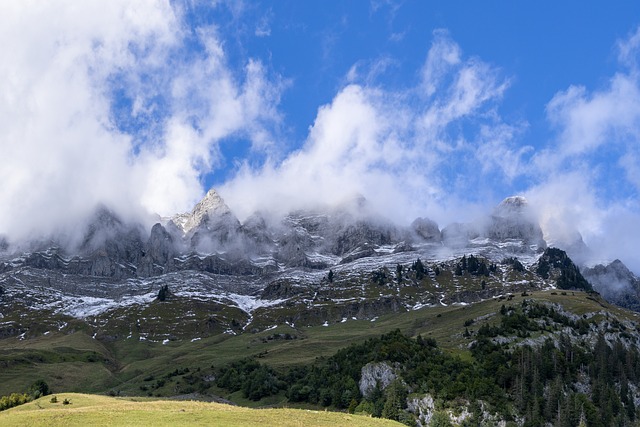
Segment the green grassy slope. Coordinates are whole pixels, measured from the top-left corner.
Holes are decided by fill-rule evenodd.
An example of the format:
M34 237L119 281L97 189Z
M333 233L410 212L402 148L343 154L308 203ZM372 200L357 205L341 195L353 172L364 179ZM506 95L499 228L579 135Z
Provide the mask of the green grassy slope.
M58 403L50 403L51 396L47 396L32 402L0 413L0 426L114 426L151 426L157 427L168 426L258 426L337 426L401 426L397 422L341 413L292 409L266 409L258 410L214 403L186 401L162 401L125 399L83 394L64 393L56 395ZM70 400L71 404L67 405L61 404L64 399Z
M307 364L319 356L329 356L350 344L397 329L409 335L435 338L441 348L464 357L469 355L468 345L472 339L463 337L465 320L475 320L469 329L476 330L485 323L497 322L499 316L495 315L503 304L520 304L524 298L559 303L567 310L579 315L587 313L606 311L623 319L638 320L637 314L609 305L603 300L583 292L537 291L524 296L516 293L511 300L496 298L465 306L456 305L429 307L418 310L382 316L374 321L364 320L350 320L325 326L295 326L281 325L274 329L255 333L246 332L239 335L220 334L193 341L188 340L172 341L165 345L159 342L141 341L136 337L111 341L94 340L82 329L72 334L55 333L21 341L16 338L0 339L0 395L24 391L37 379L44 379L54 391L106 393L112 390L123 395L139 395L170 396L193 391L180 375L170 376L175 369L210 370L212 366L219 367L243 357L256 356L264 363L277 367ZM282 339L285 334L294 339Z

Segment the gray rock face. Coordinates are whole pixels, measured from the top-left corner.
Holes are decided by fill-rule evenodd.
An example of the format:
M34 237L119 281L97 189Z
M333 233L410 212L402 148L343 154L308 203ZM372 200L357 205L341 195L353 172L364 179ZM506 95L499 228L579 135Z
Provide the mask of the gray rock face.
M174 270L174 259L177 254L176 243L173 237L159 222L152 227L150 236L145 246L145 250L144 254L141 258L138 269L138 275L142 277L147 277L169 272Z
M469 245L471 240L481 237L490 239L495 242L519 241L524 252L541 250L547 247L543 237L543 233L525 198L516 196L507 198L498 205L490 216L475 223L453 223L444 228L441 233L443 244L452 248L463 248Z
M88 274L93 276L112 277L119 278L132 277L136 275L136 266L139 262L144 252L144 244L142 240L142 230L138 225L130 226L125 224L112 212L104 207L99 207L88 227L80 248L80 255L91 263ZM87 274L83 267L81 272L75 272L81 274ZM78 263L79 267L84 263Z
M359 384L360 391L365 398L369 398L371 394L377 385L383 390L397 377L392 367L384 362L371 362L362 367L361 372L361 378Z
M585 268L582 272L583 276L590 282L594 289L610 302L635 311L640 311L640 278L636 277L620 260L616 260L607 265L599 264L591 268Z
M277 243L276 250L276 257L282 263L292 266L300 266L312 268L324 268L330 265L325 262L316 260L318 254L338 259L342 258L345 263L362 257L375 255L375 249L381 245L398 243L408 236L408 232L403 234L399 229L392 224L376 218L357 217L344 210L335 210L327 213L308 211L299 211L289 214L274 233L274 239Z
M419 236L423 239L427 241L433 241L438 242L442 240L441 232L436 222L430 219L426 218L418 218L411 223L411 227L415 232Z
M591 281L595 285L605 288L618 289L626 287L631 284L638 281L638 278L619 260L617 259L607 265L599 264L591 268L586 268L582 274Z
M261 213L257 212L250 216L241 226L241 232L247 241L252 243L254 251L258 252L264 252L272 249L274 242L273 234L269 227L265 218Z
M399 233L395 227L389 224L377 224L373 222L359 220L351 224L346 224L338 229L331 247L331 252L336 255L344 255L365 244L382 245L387 245L396 242L400 239Z
M487 237L499 241L509 239L518 239L522 240L528 244L534 244L541 248L545 248L546 244L543 238L543 232L532 213L525 198L517 196L507 198L496 207L488 225L486 233Z
M307 266L309 262L306 254L313 249L314 243L309 234L303 231L295 230L291 230L290 232L280 237L278 241L278 245L277 260L290 266L303 267Z
M215 190L210 190L192 211L166 219L145 232L141 226L126 224L105 207L100 207L88 226L78 251L52 251L50 244L24 258L26 265L77 274L116 278L149 277L177 271L198 270L228 275L263 274L282 268L324 269L347 264L363 258L383 256L390 253L414 252L423 243L441 242L454 249L466 248L478 237L488 237L495 240L518 239L524 242L523 249L529 251L529 245L543 242L541 229L533 220L525 200L517 197L507 199L498 206L491 217L483 225L453 223L441 231L435 222L426 218L418 218L408 227L400 227L372 214L363 198L357 199L352 203L316 211L295 211L283 218L272 218L260 213L253 214L242 225ZM3 269L13 268L9 263L3 263Z
M181 228L191 247L195 250L202 253L212 252L221 250L231 242L236 240L241 227L238 220L215 190L211 189L202 200L194 208L190 213L178 215L172 219L175 224Z

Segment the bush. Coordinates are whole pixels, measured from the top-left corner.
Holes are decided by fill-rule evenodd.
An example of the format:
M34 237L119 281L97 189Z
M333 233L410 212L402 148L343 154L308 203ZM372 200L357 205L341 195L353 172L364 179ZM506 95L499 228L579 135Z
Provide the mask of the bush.
M47 383L43 380L38 380L29 387L28 392L32 397L34 399L51 394L50 388Z
M33 400L30 394L25 393L23 394L13 393L8 396L2 396L0 399L0 411L8 409L16 406L21 405L30 401Z

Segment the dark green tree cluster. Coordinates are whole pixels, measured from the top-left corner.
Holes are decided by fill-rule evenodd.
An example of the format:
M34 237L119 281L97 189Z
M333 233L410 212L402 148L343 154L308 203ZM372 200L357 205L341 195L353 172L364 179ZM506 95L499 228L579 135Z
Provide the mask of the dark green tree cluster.
M489 276L491 272L490 269L485 260L479 258L471 254L468 258L465 254L459 263L457 263L455 271L456 275L461 276L466 272L472 275L479 276Z
M589 426L631 425L636 419L636 409L630 388L638 386L640 378L640 353L632 347L625 347L619 340L609 344L601 334L593 349L575 343L569 335L561 334L556 341L548 339L540 347L520 346L510 351L492 342L491 337L502 336L526 336L534 330L570 327L574 337L586 334L590 330L587 319L569 317L550 306L525 300L520 307L502 307L500 324L493 326L484 325L478 331L472 350L473 357L488 373L493 372L497 383L507 392L515 409L526 419L525 426L577 426L581 419ZM624 333L624 325L612 319L610 323L611 330ZM589 395L584 393L585 385L592 389ZM583 384L583 388L574 385Z
M559 270L559 274L555 284L561 289L583 289L590 292L592 288L588 281L583 277L578 268L568 256L565 252L559 249L550 247L546 249L540 258L536 270L537 274L545 279L549 278L552 269Z
M18 393L13 393L8 396L4 396L0 397L0 411L1 411L30 402L33 399L31 395L27 393L20 394Z
M403 279L403 272L404 268L402 264L397 264L396 269L396 280L398 284L401 284Z
M529 337L531 332L538 331L552 331L567 327L571 327L575 334L583 335L589 332L589 322L583 318L579 318L575 319L564 314L552 307L543 304L532 302L528 300L524 300L518 307L511 306L507 307L503 305L500 311L501 316L499 324L491 325L485 323L477 331L477 338L494 338L498 336L510 337L508 336Z
M379 286L384 286L387 282L387 274L386 269L383 268L378 270L373 271L372 275L371 276L371 281L375 284Z
M412 265L411 269L415 272L415 276L418 281L422 280L425 276L426 272L425 273L425 268L423 264L419 258L412 264Z
M504 406L505 394L495 383L492 375L484 376L475 364L450 355L441 351L433 339L411 339L397 330L377 338L370 339L361 344L349 346L329 358L319 358L312 366L295 367L279 373L251 360L237 362L217 372L217 385L230 391L242 390L258 372L262 372L258 385L262 397L280 392L287 383L286 395L291 402L303 402L360 412L365 412L377 417L384 417L410 423L413 416L406 411L406 399L409 392L427 393L444 400L453 400L458 398L479 399ZM383 362L399 367L398 379L383 390L378 386L365 400L358 387L363 366L371 362ZM277 385L271 388L262 386L266 382ZM269 373L273 378L267 382L265 373Z
M313 364L276 371L249 358L216 371L217 385L230 391L242 390L246 397L254 400L283 392L291 402L302 402L394 419L412 426L416 418L406 408L408 395L428 393L442 402L468 401L473 407L480 400L484 402L486 410L498 414L509 422L515 414L524 418L524 426L576 426L583 422L590 427L620 426L631 425L638 420L633 392L640 387L640 352L633 346L625 346L619 341L608 341L601 335L592 349L581 338L591 327L586 319L567 315L555 307L525 300L522 304L501 308L499 323L492 325L485 324L472 336L471 357L468 361L441 351L433 339L409 338L398 330L345 348L328 358L318 358ZM379 384L364 397L358 387L363 366L372 362L384 362L393 368L396 378L384 389ZM496 342L495 337L527 336L535 331L559 331L567 327L572 329L571 335L561 333L537 346L522 345L510 347ZM625 326L611 318L609 328L623 334ZM482 411L476 407L469 425L479 425Z
M233 363L228 367L218 370L216 385L221 388L234 392L241 390L244 397L256 401L268 396L275 395L286 388L286 383L279 379L278 374L271 368L261 364L253 359L244 359Z
M507 257L509 258L505 258L502 262L503 264L508 265L512 267L514 271L520 272L522 273L526 271L526 270L523 264L515 257Z

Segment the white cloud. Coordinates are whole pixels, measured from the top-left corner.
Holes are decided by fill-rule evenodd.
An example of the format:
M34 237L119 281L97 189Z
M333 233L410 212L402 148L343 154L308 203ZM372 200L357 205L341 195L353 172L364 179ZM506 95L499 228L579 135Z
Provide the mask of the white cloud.
M447 31L441 29L434 31L434 39L426 60L422 70L422 84L424 91L427 96L432 96L436 91L442 80L454 66L458 65L461 61L461 52L459 46L451 40Z
M581 86L573 86L556 94L547 106L547 117L557 132L557 137L549 147L534 156L537 184L528 191L538 205L550 236L578 230L594 252L594 261L620 259L639 272L640 264L637 226L640 222L640 206L635 202L640 188L640 169L638 163L640 128L640 75L637 71L637 59L640 52L640 29L628 39L617 43L621 68L608 82L605 87L591 90Z
M367 71L363 62L353 66L347 76L348 84L339 91L330 104L320 107L316 119L302 148L281 162L270 161L262 168L243 167L234 179L224 184L220 190L234 211L242 218L259 208L284 211L315 205L334 205L356 195L364 195L377 211L394 220L406 222L425 214L450 218L448 209L461 206L460 199L450 191L459 190L458 174L451 166L458 162L463 174L466 166L482 170L499 170L502 175L514 175L513 164L506 165L487 155L489 150L498 150L508 160L518 159L522 154L509 146L516 129L503 123L492 108L507 87L507 81L500 80L498 71L477 59L464 60L458 46L444 33L437 32L437 38L427 56L423 70L438 70L424 72L420 86L396 91L391 91L375 84L380 63L376 60ZM478 137L462 130L465 124L477 130L484 129ZM434 87L428 99L424 97L424 87Z
M256 37L269 37L271 34L271 23L272 17L270 11L269 13L261 17L256 26L255 33Z
M468 220L519 179L528 183L524 191L538 210L548 238L569 240L573 229L580 231L586 242L599 250L598 256L621 259L639 271L637 228L640 208L634 201L640 189L640 75L638 68L640 29L618 45L620 70L600 89L572 86L554 95L545 112L557 135L544 150L536 152L518 142L529 124L504 122L497 109L510 83L495 66L466 56L445 30L436 30L414 86L392 90L379 83L396 61L392 56L354 63L331 102L321 106L301 148L283 157L277 135L282 118L277 106L288 81L270 74L261 62L247 57L241 68L230 66L225 42L215 25L193 29L185 26L185 11L167 1L134 2L119 0L107 2L69 0L51 3L0 2L0 172L0 232L15 238L73 229L101 202L128 218L144 216L150 212L169 214L190 209L203 193L202 178L223 161L218 142L234 136L251 141L252 149L267 158L263 165L243 164L235 177L222 185L221 194L242 219L257 209L287 210L319 204L335 204L363 194L377 212L405 224L417 216L430 216L443 225L455 220ZM619 180L617 191L608 194L612 177ZM239 20L244 6L240 4L230 12ZM258 23L256 34L266 36L269 28Z
M249 60L243 72L234 73L226 62L223 44L214 28L201 28L193 35L168 1L131 2L114 0L106 3L97 1L41 3L9 2L0 4L0 132L0 151L4 155L0 165L0 234L7 233L13 238L71 230L101 202L128 218L141 216L147 211L165 214L188 209L204 193L200 179L217 161L217 141L238 133L260 145L267 145L270 122L278 120L276 107L281 86L277 80L272 86L259 62ZM201 44L205 49L185 54L186 42L190 36L190 44ZM129 100L130 107L116 104Z

